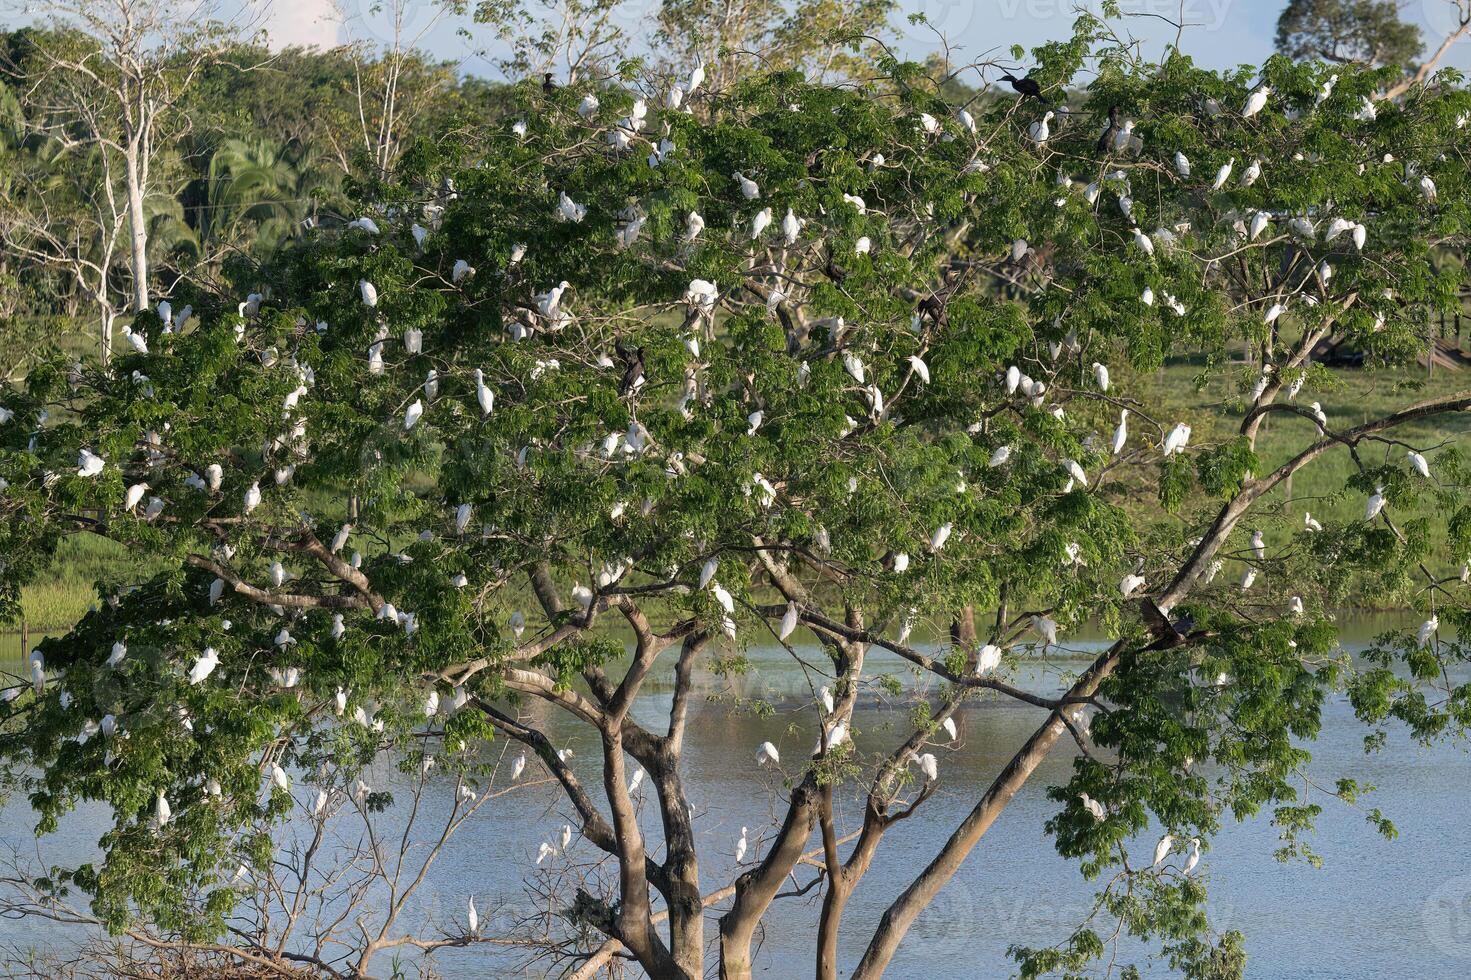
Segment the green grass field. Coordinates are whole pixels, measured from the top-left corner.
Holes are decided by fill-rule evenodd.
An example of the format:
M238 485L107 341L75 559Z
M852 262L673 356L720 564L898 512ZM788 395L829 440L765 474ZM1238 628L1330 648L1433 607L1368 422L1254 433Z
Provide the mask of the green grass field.
M1332 386L1307 385L1296 400L1304 408L1319 401L1332 430L1343 430L1424 400L1471 389L1471 372L1438 369L1428 379L1424 367L1332 371ZM1235 436L1241 415L1237 382L1246 368L1238 364L1214 373L1204 390L1196 390L1195 379L1200 369L1177 364L1156 375L1163 404L1192 421L1192 446ZM1298 473L1270 496L1269 501L1287 505L1286 512L1300 524L1304 510L1323 522L1362 519L1366 500L1362 492L1343 489L1357 469L1347 449L1335 447ZM1319 438L1315 425L1304 417L1270 413L1258 435L1257 448L1265 472L1280 465ZM1460 413L1402 426L1387 434L1422 450L1430 462L1432 477L1436 477L1435 450L1462 443L1471 425L1471 413ZM1367 441L1359 447L1365 465L1392 464L1410 473L1405 447ZM1444 521L1431 520L1432 539L1438 546L1444 539ZM1397 524L1422 513L1396 512ZM1459 567L1460 556L1445 559L1445 566Z

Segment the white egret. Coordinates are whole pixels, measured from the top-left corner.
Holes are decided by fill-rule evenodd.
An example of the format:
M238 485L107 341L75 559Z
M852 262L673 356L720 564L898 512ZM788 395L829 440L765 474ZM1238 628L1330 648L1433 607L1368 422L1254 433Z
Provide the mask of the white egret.
M793 210L789 208L781 223L781 228L784 238L785 244L789 246L795 244L800 234L801 223L795 215Z
M1240 185L1244 187L1250 187L1258 180L1261 175L1262 169L1261 161L1255 158L1248 166L1239 179Z
M705 225L703 217L697 211L690 211L686 218L686 224L683 239L687 242L692 242L699 236Z
M713 311L719 298L718 286L713 282L698 278L690 281L684 297L686 303L707 314Z
M330 633L332 640L340 639L345 633L344 615L340 613L333 614L331 624Z
M206 647L201 657L196 660L189 673L188 680L191 685L197 685L203 682L215 670L219 663L219 656L213 647Z
M1128 435L1127 424L1128 409L1121 409L1120 414L1120 421L1114 432L1111 446L1113 455L1118 455L1122 450L1126 444Z
M1239 583L1239 587L1242 591L1246 591L1250 589L1254 583L1257 576L1257 572L1255 568L1248 567L1245 571Z
M1312 517L1309 511L1304 513L1304 525L1307 531L1315 532L1324 530L1321 523Z
M1304 615L1305 609L1304 603L1300 596L1293 595L1289 601L1289 613L1294 616L1300 616Z
M223 594L224 589L227 583L223 579L217 578L212 581L208 591L208 599L210 607L216 605Z
M633 795L637 790L645 776L645 770L639 766L634 772L628 786L628 792Z
M261 502L262 496L258 481L251 485L247 490L244 496L244 511L248 516Z
M223 469L219 464L213 463L207 466L205 471L206 479L209 490L214 491L219 490L223 480Z
M988 643L983 646L978 654L976 666L976 674L982 676L992 672L998 667L1001 661L1003 650L998 646Z
M789 602L779 628L778 636L779 640L785 641L795 629L798 623L799 615L798 605L794 602Z
M1257 530L1252 534L1250 543L1256 558L1260 560L1266 558L1266 549L1263 531Z
M931 380L930 370L925 361L917 355L911 355L907 358L914 373L920 380L924 384L929 384Z
M741 834L736 844L735 853L735 860L737 864L742 863L748 848L748 829L744 825L741 829Z
M1106 811L1102 804L1096 800L1091 798L1087 793L1082 793L1079 798L1080 802L1088 813L1090 813L1095 821L1102 821L1106 815Z
M933 553L941 550L953 531L953 523L947 522L934 529L929 544L929 550Z
M125 659L127 651L127 646L121 641L117 641L112 646L110 654L106 662L107 666L111 667L115 667Z
M524 751L513 761L511 773L511 781L514 782L518 780L524 771L527 763L527 758Z
M1271 219L1270 215L1262 211L1256 211L1252 218L1249 229L1248 240L1255 241L1270 223Z
M137 353L146 355L149 352L146 338L143 334L133 331L130 326L125 325L120 329L124 338L134 349Z
M829 715L833 713L835 704L833 696L829 687L825 685L819 689L819 699L822 704L824 709L824 713Z
M927 782L934 782L938 777L938 763L934 753L924 753L916 757L921 770L925 777Z
M1172 835L1167 833L1159 841L1156 846L1154 853L1154 857L1151 867L1158 867L1168 856L1173 846L1175 839Z
M1077 461L1070 458L1063 461L1063 466L1073 480L1082 485L1086 488L1088 482L1086 473Z
M1032 627L1044 641L1044 650L1048 647L1057 646L1057 634L1058 624L1048 616L1034 615L1030 618Z
M513 612L509 619L509 625L514 637L518 640L524 632L526 627L526 621L524 613L518 610Z
M691 71L684 89L686 94L693 95L701 85L705 77L706 71L703 59L699 59L696 65Z
M1093 374L1100 390L1104 392L1108 392L1110 378L1107 366L1099 362L1094 361L1092 365Z
M476 368L473 373L476 390L476 400L482 414L482 418L487 417L491 414L494 404L494 393L485 383L482 369Z
M1433 615L1421 625L1418 631L1416 641L1417 646L1423 648L1427 646L1438 629L1439 625L1438 615Z
M587 211L587 206L577 203L564 191L559 193L559 199L556 213L559 220L572 223L579 223L585 218Z
M1272 90L1269 86L1262 85L1250 94L1242 111L1243 118L1250 118L1260 112L1266 105Z
M1221 189L1229 178L1234 166L1234 156L1218 169L1211 188L1213 191Z
M1425 478L1430 478L1429 466L1425 457L1420 453L1413 450L1407 451L1407 457L1415 471Z
M897 552L893 558L893 571L897 574L901 574L905 572L909 566L910 562L909 555L905 552Z
M1191 843L1191 852L1183 868L1183 874L1187 876L1191 873L1198 864L1201 858L1201 841L1197 838L1192 838Z
M374 284L365 279L360 279L358 284L361 300L368 307L373 308L378 305L378 292Z
M1167 457L1182 452L1188 443L1192 431L1191 427L1183 423L1178 423L1166 436L1163 446L1163 455Z
M1327 417L1319 402L1315 401L1311 403L1310 410L1312 415L1321 431L1326 430L1327 424Z
M1264 316L1264 325L1269 325L1275 322L1286 310L1286 305L1281 302L1275 302L1269 307Z
M77 475L82 478L90 478L99 475L103 470L106 464L104 459L87 448L82 448L78 456L78 468Z
M1182 178L1188 178L1191 174L1190 160L1181 152L1177 151L1174 155L1173 161L1177 174Z
M271 780L275 787L283 791L289 791L290 781L288 776L282 767L275 763L272 763L271 770Z
M1140 229L1136 226L1132 231L1133 238L1136 245L1149 256L1153 256L1154 252L1154 245L1153 240Z
M753 217L750 228L750 240L754 241L758 239L766 229L773 222L773 214L770 207L761 210Z
M155 824L160 829L170 823L172 818L172 810L168 801L164 793L161 791L157 794L155 806Z
M1012 451L1010 445L1004 445L995 449L991 454L988 460L988 466L994 468L1005 465L1009 459Z
M1020 383L1021 377L1021 372L1017 366L1013 365L1008 367L1005 378L1008 395L1015 393Z
M737 182L742 197L746 200L754 200L760 196L760 190L758 184L742 173L738 171L733 174L733 179Z
M756 753L756 759L758 766L765 766L768 762L774 765L778 765L780 761L779 753L777 749L771 741L764 741L758 747Z
M1135 573L1131 573L1123 578L1120 582L1119 586L1120 592L1123 598L1127 599L1146 584L1146 580L1144 576Z
M1382 510L1385 504L1385 500L1382 486L1376 486L1374 494L1369 497L1366 505L1365 520L1368 521L1373 520Z
M149 488L149 484L145 483L136 484L129 487L125 494L124 509L129 512L133 512Z
M764 412L760 410L748 414L747 421L748 425L747 436L753 436L760 427L764 418Z
M1031 123L1028 129L1029 138L1038 146L1044 143L1051 137L1050 122L1054 117L1054 112L1048 110L1041 120Z
M947 716L942 723L942 727L949 737L950 741L955 741L958 737L958 730L953 717Z
M405 412L403 420L403 427L405 431L411 431L422 417L424 412L424 407L422 401L417 399L409 405Z

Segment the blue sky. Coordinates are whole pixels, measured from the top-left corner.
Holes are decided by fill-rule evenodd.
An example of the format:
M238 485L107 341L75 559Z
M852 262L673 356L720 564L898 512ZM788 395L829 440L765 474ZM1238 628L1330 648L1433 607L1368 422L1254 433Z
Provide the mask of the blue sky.
M907 24L907 14L921 11L968 60L1018 44L1028 47L1068 34L1078 0L899 0L902 12L891 19L901 49L919 57L937 48L933 32ZM1119 27L1146 41L1146 49L1156 53L1176 31L1154 15L1189 22L1182 48L1205 66L1219 68L1259 62L1271 52L1276 19L1286 0L1119 0L1126 16ZM262 22L278 46L292 43L329 45L348 40L384 41L391 36L382 0L219 0L223 4L237 3ZM458 61L470 73L494 76L493 59L505 50L484 30L465 20L436 15L435 0L406 0L408 34L423 36L423 45L440 57ZM1426 38L1438 40L1453 22L1453 0L1405 0L1404 18L1420 25ZM616 16L634 36L659 0L626 0ZM1471 39L1462 38L1444 62L1471 73ZM13 11L16 3L0 0L0 10Z
M1286 0L1120 0L1126 16L1121 28L1144 40L1156 52L1176 31L1152 14L1190 22L1182 47L1202 64L1218 68L1262 61L1271 51L1276 19ZM919 56L937 47L932 33L908 24L904 15L922 11L966 57L981 57L990 49L1004 49L1014 43L1029 47L1067 34L1074 17L1075 0L900 0L903 13L892 18L902 49ZM378 0L243 0L267 8L267 26L280 42L384 38L388 34L385 14L374 13ZM473 74L495 73L481 52L488 48L492 59L500 50L484 31L464 21L440 18L425 33L425 46L441 56L459 61ZM1404 18L1421 25L1427 39L1444 33L1454 11L1450 0L1407 0ZM634 31L657 0L628 0L618 19ZM410 0L410 27L426 27L432 18L433 0ZM1457 43L1446 63L1471 72L1471 38ZM460 29L471 26L471 38L462 37ZM337 11L347 12L345 23Z

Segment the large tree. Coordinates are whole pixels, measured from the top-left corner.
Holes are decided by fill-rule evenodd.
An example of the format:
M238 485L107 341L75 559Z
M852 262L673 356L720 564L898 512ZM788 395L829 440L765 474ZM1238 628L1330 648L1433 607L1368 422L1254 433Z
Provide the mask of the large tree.
M316 880L284 846L405 802L356 780L384 752L413 773L447 773L462 787L454 817L517 785L489 747L507 740L559 794L614 873L553 896L535 941L581 961L584 976L619 954L666 978L753 974L757 933L791 876L814 863L823 904L812 969L836 977L839 930L862 929L868 946L853 976L881 975L914 923L1060 742L1081 749L1048 825L1059 851L1103 884L1100 908L1192 976L1240 975L1240 937L1211 932L1204 881L1154 853L1213 838L1223 820L1269 810L1292 851L1317 812L1296 781L1325 698L1344 687L1369 725L1404 719L1423 738L1465 725L1466 690L1443 679L1465 650L1435 630L1468 623L1465 593L1442 573L1471 549L1463 457L1447 448L1424 460L1395 436L1401 424L1471 408L1471 392L1404 405L1353 425L1303 405L1326 377L1308 358L1319 339L1341 333L1388 360L1420 351L1429 311L1452 302L1454 283L1432 270L1430 250L1467 232L1466 93L1418 89L1400 104L1370 101L1387 73L1269 62L1254 93L1245 74L1204 72L1182 56L1139 68L1083 23L1075 39L1036 51L1042 97L1055 99L1089 61L1088 91L1065 113L1006 89L960 113L916 65L888 63L882 85L829 87L777 72L711 92L700 115L645 106L620 87L518 88L516 123L462 147L424 140L406 150L392 182L364 188L364 221L296 248L239 308L233 296L174 334L140 317L149 346L102 372L42 368L0 391L1 598L12 612L19 587L68 535L103 534L171 567L105 599L72 632L41 644L33 675L6 703L2 749L48 832L84 799L113 809L100 864L57 870L32 899L53 912L79 888L98 922L268 968L315 968L363 976L381 951L512 940L466 928L435 938L368 904L373 929L305 924ZM734 881L701 872L713 845L689 810L683 750L695 672L736 663L744 644L816 642L810 721L772 758L780 818ZM943 726L965 702L995 698L1034 714L1034 727L966 815L875 923L843 919L887 833L947 781ZM1229 437L1201 438L1154 410L1147 377L1176 354L1240 381ZM1330 608L1353 582L1390 591L1436 615L1420 637L1385 640L1358 666L1337 655ZM935 683L914 689L912 722L875 753L855 750L873 649L889 650ZM1312 530L1274 494L1285 480L1334 453L1356 464L1341 493L1366 502L1364 517ZM1060 692L1020 684L1013 668L1092 618L1117 637ZM1015 951L1024 975L1083 971L1109 944L1090 921L1048 949ZM546 733L548 711L586 728L598 758L576 767ZM1268 415L1301 434L1288 456L1267 459L1256 438ZM839 838L832 803L842 786L863 794L862 829ZM653 682L670 692L667 719L630 709ZM1431 553L1421 503L1446 516L1447 553ZM658 820L640 822L633 785L645 778ZM239 920L253 882L256 902L296 911Z
M1277 50L1295 59L1316 59L1338 63L1352 62L1373 65L1406 65L1419 55L1423 44L1419 28L1400 19L1400 7L1391 0L1291 0L1278 19L1276 40Z

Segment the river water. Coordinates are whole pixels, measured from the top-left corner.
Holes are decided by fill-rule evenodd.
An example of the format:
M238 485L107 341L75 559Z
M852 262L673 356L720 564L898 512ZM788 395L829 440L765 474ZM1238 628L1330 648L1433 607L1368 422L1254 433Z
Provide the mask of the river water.
M1464 843L1471 800L1471 758L1458 743L1423 750L1398 736L1379 754L1364 755L1362 734L1343 698L1328 704L1311 771L1316 781L1329 786L1341 774L1378 787L1357 810L1327 799L1312 846L1325 862L1321 869L1275 861L1276 834L1264 818L1225 826L1196 871L1209 882L1213 926L1246 933L1249 976L1289 979L1471 976L1471 862ZM1045 798L1045 787L1066 779L1072 755L1060 748L1016 797L935 904L916 922L888 975L897 978L990 978L1010 975L1007 946L1060 943L1090 909L1096 888L1056 854L1041 826L1058 806ZM808 676L780 649L755 649L748 652L753 669L736 678L702 674L687 733L685 775L701 839L702 880L708 891L728 882L742 825L750 828L748 861L762 853L781 811L782 776L756 767L753 750L763 739L777 743L790 776L816 737ZM589 844L574 842L568 855L534 866L538 844L557 838L569 808L543 783L490 800L454 837L433 869L410 920L427 920L429 933L462 931L465 900L473 893L491 934L534 902L525 878L566 888L599 856ZM957 744L940 752L940 788L913 818L893 827L848 908L841 938L842 967L851 970L885 907L927 861L1037 722L1037 709L985 700L961 712ZM806 897L781 899L767 918L757 969L765 977L811 976L817 889ZM446 976L544 976L550 968L514 950L442 950L436 962ZM875 690L862 699L855 743L860 752L887 751L904 729L908 711ZM110 818L92 807L80 811L38 846L41 859L74 863L91 850ZM57 926L0 919L0 946L68 946L77 936ZM597 745L585 730L548 716L546 724L557 743L571 746L583 782L597 785ZM36 855L30 814L21 799L0 808L0 843ZM1087 663L1081 658L1025 667L1017 680L1040 692L1059 686L1061 674ZM635 713L652 728L665 720L668 686L651 685ZM453 784L432 783L420 812L428 830L453 801ZM1364 819L1377 806L1399 827L1399 839L1387 842ZM406 779L386 764L370 781L407 799ZM838 833L859 827L858 797L850 792L840 805ZM1149 976L1169 973L1137 945L1121 947ZM1350 651L1384 624L1365 620L1344 631ZM902 662L878 654L869 663L911 682ZM657 841L657 812L645 808L645 834ZM401 826L404 806L378 818L384 826ZM750 710L747 698L769 700L771 714ZM385 955L373 972L388 975L393 965Z

